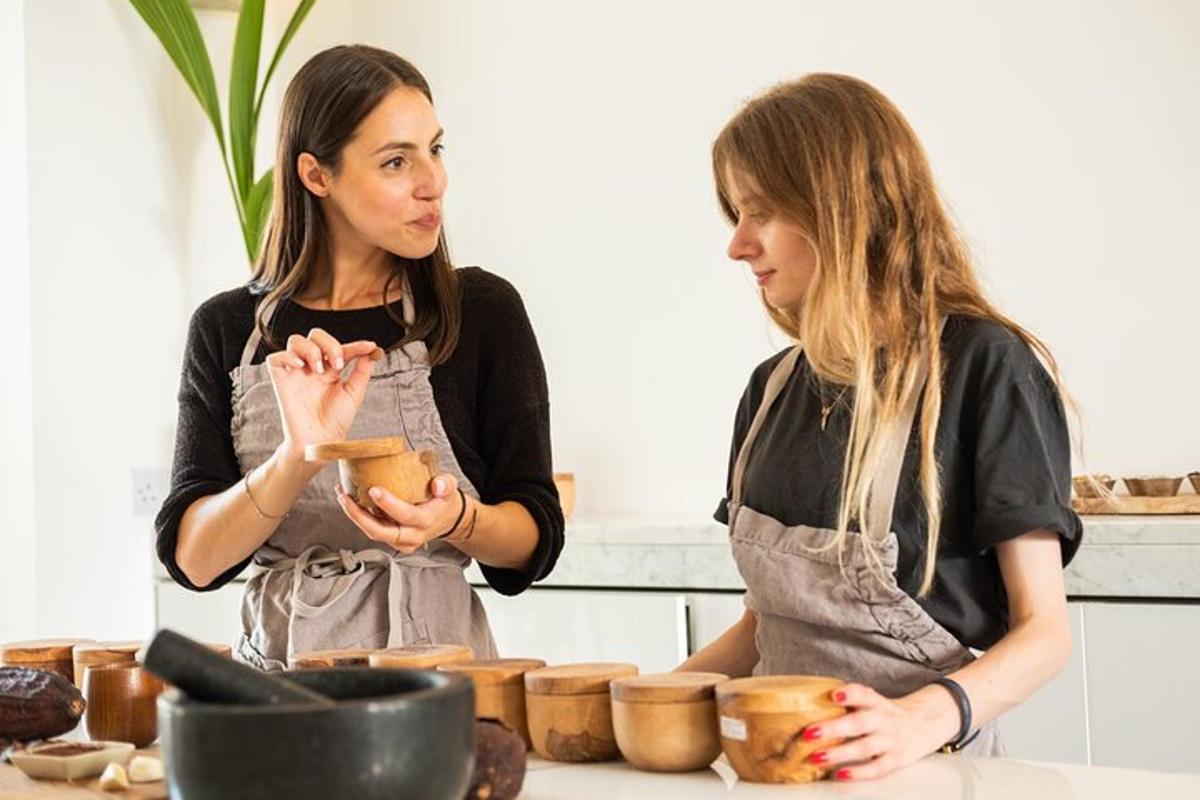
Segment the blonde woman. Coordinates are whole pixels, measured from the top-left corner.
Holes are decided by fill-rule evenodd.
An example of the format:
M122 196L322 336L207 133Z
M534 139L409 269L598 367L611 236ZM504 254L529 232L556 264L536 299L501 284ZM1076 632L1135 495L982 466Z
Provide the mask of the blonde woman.
M859 79L816 73L758 96L730 121L714 143L713 162L720 204L734 228L728 256L753 270L770 318L797 342L755 369L736 416L728 492L716 516L730 525L732 552L748 588L742 620L682 665L732 674L822 674L848 681L833 697L849 714L804 730L805 740L847 739L810 756L843 780L875 778L942 748L987 755L1004 753L994 722L1062 669L1071 648L1062 571L1080 544L1082 524L1069 507L1069 436L1054 361L1043 344L988 303L937 193L922 146L901 113L879 92Z

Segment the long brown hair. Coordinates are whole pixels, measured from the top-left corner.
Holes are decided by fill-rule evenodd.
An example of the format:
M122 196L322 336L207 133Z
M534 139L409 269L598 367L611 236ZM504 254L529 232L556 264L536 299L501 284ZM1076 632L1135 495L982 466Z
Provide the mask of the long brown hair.
M310 153L325 167L337 172L343 150L364 118L395 88L402 86L418 89L432 104L432 93L426 80L410 62L388 51L362 45L333 47L317 54L304 64L287 87L281 109L274 178L274 196L261 254L253 270L251 288L264 296L258 307L255 323L267 343L278 348L261 313L269 304L303 293L321 260L327 257L328 229L319 200L305 188L297 173L297 160L302 153ZM443 230L433 253L419 260L393 256L394 268L384 287L385 310L401 326L405 322L387 305L388 291L407 275L417 316L399 344L420 338L428 344L432 364L444 362L457 346L461 316L459 288Z
M958 314L995 321L1033 349L1062 389L1058 366L1045 344L997 310L985 297L967 252L941 202L923 148L902 114L884 95L862 80L837 74L812 74L780 85L751 100L723 129L713 145L713 166L719 203L728 220L737 222L728 184L730 170L753 179L773 211L807 236L816 254L816 267L799 308L776 308L762 298L771 319L802 346L814 373L821 381L853 388L853 410L842 477L836 544L840 553L852 524L859 525L867 551L881 564L872 546L888 531L868 531L871 488L881 466L885 436L877 435L896 423L905 389L915 378L922 347L928 358L928 378L921 402L919 484L928 522L925 560L919 594L931 590L942 515L941 488L934 443L941 410L943 372L939 322L943 315Z

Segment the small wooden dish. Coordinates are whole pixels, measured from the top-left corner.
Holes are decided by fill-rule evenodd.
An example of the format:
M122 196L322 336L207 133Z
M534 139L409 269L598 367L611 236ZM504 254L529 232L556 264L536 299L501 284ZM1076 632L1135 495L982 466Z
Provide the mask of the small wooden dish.
M437 669L440 665L471 661L474 657L473 650L468 646L453 644L433 644L408 646L381 650L371 653L368 664L372 667L407 669Z
M109 641L89 642L77 645L72 650L75 685L82 690L85 669L89 666L107 664L136 664L136 653L143 648L146 642L126 640L127 641Z
M660 772L683 772L701 769L711 764L721 752L713 687L729 679L724 675L715 673L675 672L663 674L619 678L611 682L613 723L617 744L625 759L638 769Z
M1200 471L1189 472L1187 477L1195 493L1200 495Z
M13 764L30 778L37 780L70 781L100 775L109 763L127 764L136 749L132 743L115 741L85 743L71 742L50 742L32 747L27 750L12 752L9 757ZM75 751L86 748L85 752L77 752L67 755L57 755L52 752L63 747Z
M159 679L136 663L121 663L88 665L85 670L83 694L87 705L84 716L84 726L89 739L130 742L139 749L151 744L157 737L157 720L156 701L164 686Z
M804 740L800 734L810 724L845 715L845 709L832 701L831 691L845 683L837 678L810 676L780 675L736 679L718 685L715 690L717 701L722 748L739 777L750 782L795 783L815 781L824 776L829 769L809 762L812 752L829 749L841 743L841 739Z
M1142 497L1173 497L1178 493L1183 481L1183 477L1151 476L1135 477L1128 477L1123 479L1126 486L1131 496Z
M459 673L467 676L472 680L475 689L476 717L499 720L522 736L526 743L527 750L532 747L527 723L524 675L528 672L545 666L545 661L538 659L507 658L503 659L469 660L442 664L437 667L439 671Z
M564 519L570 519L574 511L576 499L576 490L575 477L573 473L554 473L553 480L557 489Z
M370 654L375 651L364 649L329 649L331 650L311 651L292 654L287 658L288 668L293 670L324 669L338 667L368 667Z
M1076 497L1085 498L1093 498L1102 497L1103 493L1098 487L1102 487L1104 491L1111 492L1117 480L1106 474L1076 476L1072 478L1072 484Z
M609 684L614 679L636 675L638 671L636 665L621 663L586 663L539 668L525 673L526 711L532 745L537 754L549 760L569 762L594 762L616 759L620 754L613 727L611 699Z
M337 460L340 482L344 490L353 497L358 504L376 514L382 513L369 496L369 488L380 486L399 499L414 504L433 498L431 484L437 473L437 456L433 450L412 451L403 437L380 438L307 445L304 456L308 462Z
M0 666L16 666L55 672L75 684L73 650L78 645L93 642L89 639L51 639L14 642L0 646Z

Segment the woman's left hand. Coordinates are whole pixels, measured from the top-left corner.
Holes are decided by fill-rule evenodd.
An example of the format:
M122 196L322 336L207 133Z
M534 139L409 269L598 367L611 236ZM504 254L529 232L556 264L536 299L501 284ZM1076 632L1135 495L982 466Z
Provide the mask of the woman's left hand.
M464 522L470 517L469 509L462 513L464 503L471 503L470 498L459 493L456 478L449 474L441 474L432 481L433 498L418 504L411 504L399 499L381 487L371 487L369 491L373 502L387 517L376 515L360 505L337 483L338 502L344 512L369 538L386 544L402 554L410 554L428 542L448 532L458 519Z
M957 732L958 719L945 714L947 709L956 714L957 710L948 694L943 699L935 693L944 691L939 687L926 688L901 698L891 699L864 685L849 683L833 691L832 700L847 709L847 715L808 726L802 734L806 740L844 738L844 743L825 749L819 747L810 757L811 762L834 768L834 776L839 780L875 779L915 762L938 749Z

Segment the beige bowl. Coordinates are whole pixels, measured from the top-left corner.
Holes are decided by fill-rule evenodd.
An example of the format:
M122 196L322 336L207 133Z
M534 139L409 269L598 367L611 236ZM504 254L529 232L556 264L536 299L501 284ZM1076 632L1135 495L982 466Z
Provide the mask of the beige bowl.
M1132 478L1123 478L1124 482L1131 496L1158 497L1167 497L1174 496L1178 493L1183 481L1183 477L1149 476Z
M433 450L412 451L403 437L380 438L307 445L304 458L309 461L326 461L337 460L341 486L360 505L376 514L382 513L369 496L369 489L378 485L407 503L420 503L432 498L432 480L437 474L437 455Z

